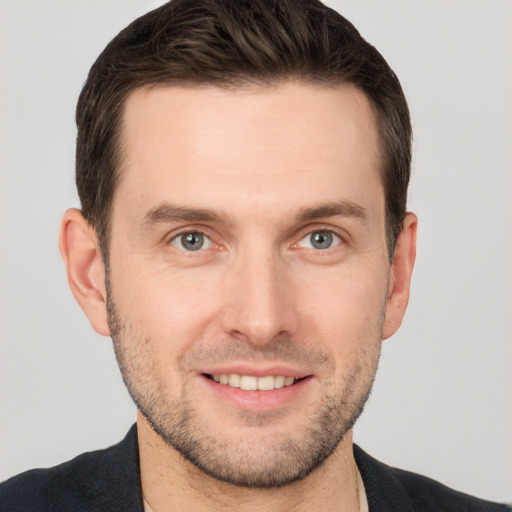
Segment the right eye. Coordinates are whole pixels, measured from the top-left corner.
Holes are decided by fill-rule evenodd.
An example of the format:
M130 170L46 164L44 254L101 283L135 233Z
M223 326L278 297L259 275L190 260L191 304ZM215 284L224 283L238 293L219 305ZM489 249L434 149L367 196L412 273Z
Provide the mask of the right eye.
M309 249L326 250L339 245L342 243L340 236L329 230L317 230L311 232L301 240L298 244L299 247L307 248Z
M188 232L177 235L171 239L170 244L171 245L179 249L186 251L197 251L203 249L207 249L211 248L213 244L209 237L202 233L197 231L191 231L193 232Z

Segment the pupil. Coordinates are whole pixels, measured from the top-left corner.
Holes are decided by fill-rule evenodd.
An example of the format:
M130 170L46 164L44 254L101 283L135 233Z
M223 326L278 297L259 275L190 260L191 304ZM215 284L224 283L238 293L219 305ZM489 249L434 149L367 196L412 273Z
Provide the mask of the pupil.
M325 249L330 247L332 243L332 234L326 231L321 232L316 232L311 235L311 242L313 246L318 249Z
M186 249L194 251L200 249L204 243L204 239L202 234L198 233L190 233L185 235L183 241L183 245Z

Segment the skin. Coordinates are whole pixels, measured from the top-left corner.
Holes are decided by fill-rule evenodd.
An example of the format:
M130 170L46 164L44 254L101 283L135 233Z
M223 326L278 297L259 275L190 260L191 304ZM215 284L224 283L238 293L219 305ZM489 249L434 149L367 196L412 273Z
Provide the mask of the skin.
M97 332L112 336L125 381L143 413L138 415L142 483L145 497L154 511L239 509L244 510L358 510L351 430L372 385L382 341L397 331L406 309L415 251L416 216L408 213L391 264L385 240L385 210L375 116L365 95L351 85L328 88L291 82L273 86L231 89L170 87L137 90L128 98L123 122L124 152L122 178L113 199L109 294L96 234L76 209L65 213L59 240L72 290ZM278 375L284 372L306 378L285 393L255 391L233 394L225 385L213 383L206 374L223 372L253 375ZM174 447L180 425L201 447L193 464ZM180 234L202 232L207 243L198 251L185 251ZM310 234L332 232L333 244L320 250L311 245ZM316 466L303 462L321 451L323 457ZM323 447L312 446L312 437L323 432ZM284 485L263 488L271 479ZM299 447L294 455L289 446Z

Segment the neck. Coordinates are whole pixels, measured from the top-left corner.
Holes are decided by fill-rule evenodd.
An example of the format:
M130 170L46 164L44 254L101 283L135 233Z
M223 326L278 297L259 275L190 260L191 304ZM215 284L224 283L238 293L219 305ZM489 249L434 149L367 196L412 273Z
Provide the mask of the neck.
M181 456L177 451L168 445L156 434L143 417L139 413L138 420L138 433L142 487L145 500L154 512L170 512L187 510L215 512L235 509L241 512L266 512L288 510L301 511L321 510L327 512L352 511L359 510L359 500L357 490L356 465L353 457L351 432L346 435L334 452L324 463L305 478L283 487L266 489L238 487L228 483L219 481L207 475Z

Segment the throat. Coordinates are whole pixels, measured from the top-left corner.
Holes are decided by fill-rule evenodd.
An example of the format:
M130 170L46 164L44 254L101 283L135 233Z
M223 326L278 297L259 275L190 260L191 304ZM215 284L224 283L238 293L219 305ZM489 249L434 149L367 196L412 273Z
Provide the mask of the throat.
M238 486L213 478L199 469L161 439L142 415L138 413L139 446L142 492L145 512L181 512L185 510L193 510L197 512L224 512L228 510L237 510L237 512L255 512L292 510L296 512L310 512L315 509L324 512L353 512L359 510L359 502L356 465L352 453L352 437L350 433L345 437L332 455L325 463L303 479L284 486L271 488L249 488Z

